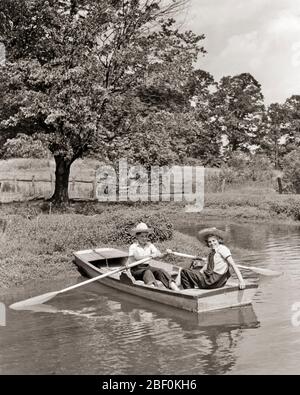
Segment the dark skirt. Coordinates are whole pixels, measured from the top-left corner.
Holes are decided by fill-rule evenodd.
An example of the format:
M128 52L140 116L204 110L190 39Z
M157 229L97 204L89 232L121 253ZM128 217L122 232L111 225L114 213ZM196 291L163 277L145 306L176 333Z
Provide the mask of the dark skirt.
M181 270L181 283L184 289L197 287L201 289L211 289L223 287L226 283L230 275L229 270L223 274L219 274L214 272L208 274L207 272L202 273L198 270L186 269Z

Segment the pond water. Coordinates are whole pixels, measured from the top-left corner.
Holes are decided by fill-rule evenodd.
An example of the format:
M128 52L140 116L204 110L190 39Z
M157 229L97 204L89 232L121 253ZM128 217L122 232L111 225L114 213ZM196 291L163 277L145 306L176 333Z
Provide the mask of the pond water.
M245 225L230 224L225 226L230 235L230 245L247 249L246 256L234 256L239 263L283 271L283 276L270 279L262 279L252 306L210 314L199 315L174 309L120 293L103 286L92 284L59 296L42 306L37 306L34 311L13 311L6 307L6 318L3 314L4 305L49 291L62 289L71 284L72 280L29 284L22 289L1 296L2 316L0 320L0 374L193 374L300 374L300 368L300 241L300 228L295 226ZM181 230L194 236L199 228L186 226ZM225 227L222 223L213 222L213 226ZM73 284L83 279L79 277L73 280Z

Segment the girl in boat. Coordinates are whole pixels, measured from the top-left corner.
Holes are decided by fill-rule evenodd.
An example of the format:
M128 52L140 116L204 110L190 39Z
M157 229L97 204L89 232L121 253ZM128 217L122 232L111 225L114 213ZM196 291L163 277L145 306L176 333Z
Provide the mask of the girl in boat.
M184 289L197 287L201 289L211 289L223 287L231 275L230 272L230 266L233 269L239 281L239 289L245 289L245 283L242 276L231 255L230 249L223 244L226 236L226 233L215 228L208 228L198 232L198 238L202 243L206 243L211 250L206 263L201 270L197 269L182 269L181 274L181 284Z
M149 234L152 230L144 223L140 222L132 231L132 233L136 238L138 240L129 247L129 257L127 263L128 264L132 263L136 261L144 258L149 257L156 258L164 256L148 239ZM137 280L143 280L147 285L158 286L157 280L161 281L164 286L177 292L179 289L175 282L169 273L162 269L151 267L148 263L144 263L131 268L131 273L133 277Z

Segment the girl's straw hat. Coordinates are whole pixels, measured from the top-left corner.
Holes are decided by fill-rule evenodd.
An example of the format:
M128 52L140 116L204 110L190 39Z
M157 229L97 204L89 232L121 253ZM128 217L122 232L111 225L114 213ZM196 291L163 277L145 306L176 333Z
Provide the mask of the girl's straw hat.
M206 243L209 236L216 236L224 241L227 237L227 233L214 227L212 228L207 228L202 230L198 232L197 237L200 242L205 243Z

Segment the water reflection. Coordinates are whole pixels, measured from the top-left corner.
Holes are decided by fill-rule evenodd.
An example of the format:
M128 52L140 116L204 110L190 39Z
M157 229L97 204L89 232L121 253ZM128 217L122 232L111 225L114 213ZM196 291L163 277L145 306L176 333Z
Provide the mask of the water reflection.
M36 363L23 365L23 358L17 357L16 373L25 373L32 369L31 373L36 372L42 373L49 369L56 373L135 374L173 374L200 374L210 373L219 374L228 372L236 363L235 351L244 330L260 327L252 306L212 313L196 314L161 305L126 294L116 292L104 286L91 284L88 288L56 298L49 304L33 306L26 311L9 313L16 319L16 314L22 314L18 318L32 325L30 332L18 329L18 335L23 331L23 345L19 343L24 356L38 355ZM37 364L40 354L50 350L55 350L57 365L51 358L41 366ZM6 358L1 356L0 365L4 371L7 364ZM17 356L10 349L10 358ZM10 336L15 337L14 332L11 328Z
M223 374L229 372L236 362L235 352L244 329L259 328L259 322L252 306L248 306L216 312L197 314L154 304L147 301L140 301L137 309L137 300L125 295L120 298L120 310L127 313L130 318L131 327L136 329L147 326L149 330L148 334L152 339L151 343L165 345L168 351L170 347L170 359L161 358L159 362L161 371L168 369L168 374L175 371L182 374ZM141 346L143 347L143 340Z

